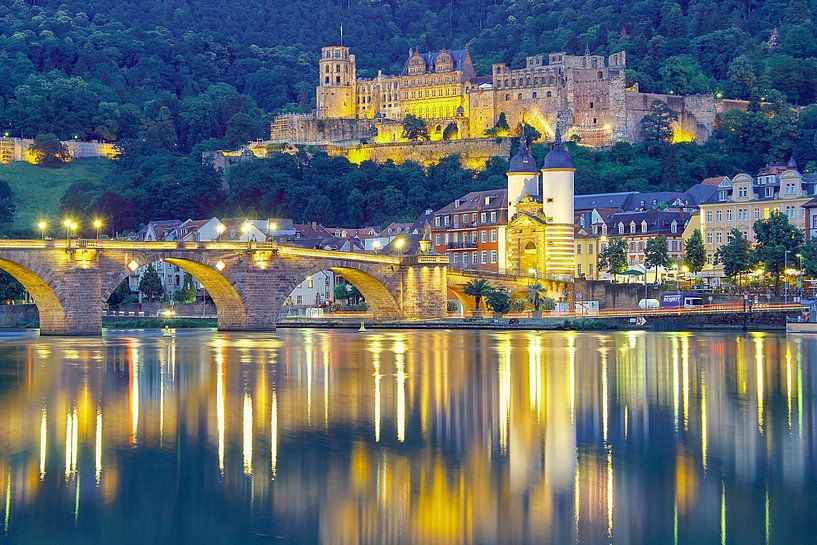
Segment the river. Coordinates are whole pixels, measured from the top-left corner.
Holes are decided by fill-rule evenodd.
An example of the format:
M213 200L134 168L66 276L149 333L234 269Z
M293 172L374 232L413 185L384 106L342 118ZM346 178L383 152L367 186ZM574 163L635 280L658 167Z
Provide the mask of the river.
M219 333L209 330L180 330L168 337L157 331L109 331L101 338L49 338L18 330L0 333L0 543L211 544L267 543L318 544L629 544L814 543L817 502L817 339L761 333L612 333L457 331L368 331L289 329L267 334Z

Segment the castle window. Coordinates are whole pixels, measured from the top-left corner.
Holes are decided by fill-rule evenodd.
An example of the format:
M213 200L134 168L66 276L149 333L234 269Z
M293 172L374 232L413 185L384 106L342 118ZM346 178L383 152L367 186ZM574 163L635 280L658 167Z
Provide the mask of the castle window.
M330 80L329 76L326 76L325 79L325 84L329 84Z
M335 72L340 72L340 64L336 64L335 68Z
M328 73L330 72L330 66L327 64L325 67L325 72Z
M552 97L552 93L549 91L547 91L546 96L547 98L551 98Z
M537 92L533 92L532 94L532 98L535 99L537 98Z
M552 76L551 75L548 79L548 84L550 85L554 85L555 83L555 78Z
M510 100L510 94L506 94L505 96L505 100L508 101Z
M598 60L594 59L592 61L592 67L595 68L597 67L597 61Z
M599 71L597 75L599 80L603 80L604 79L603 72L601 71Z
M522 100L522 93L519 93L518 96L518 100Z
M591 101L589 105L590 109L593 109L594 107L594 103Z
M597 122L597 118L593 118L593 124L596 124Z
M506 87L507 89L508 85L508 81L506 78L504 81L504 87Z
M516 86L516 81L517 80L513 79L511 81L511 87L515 88Z
M336 76L336 83L339 84L341 83L341 78L340 76Z
M529 87L531 84L531 80L529 76L526 80L526 83Z

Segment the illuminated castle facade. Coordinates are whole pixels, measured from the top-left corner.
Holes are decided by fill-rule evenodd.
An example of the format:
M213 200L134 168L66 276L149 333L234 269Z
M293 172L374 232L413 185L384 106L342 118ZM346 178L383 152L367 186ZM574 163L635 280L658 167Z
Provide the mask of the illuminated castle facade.
M547 138L553 138L557 125L567 137L577 136L584 144L599 146L619 141L637 141L640 136L640 121L655 100L665 102L680 115L673 129L677 141L704 140L710 135L718 111L741 106L706 95L684 96L640 93L637 84L628 87L626 80L626 52L622 51L606 57L592 54L572 55L562 52L528 57L524 68L511 68L504 64L494 64L490 76L477 76L468 50L410 51L399 76L380 73L375 78L357 78L355 55L345 46L322 47L319 69L320 77L316 91L316 112L312 114L288 114L276 117L271 126L271 140L279 142L314 144L348 143L356 140L381 144L402 142L401 120L410 113L427 121L431 141L487 138L506 135L517 130L523 118ZM495 127L503 114L509 128Z

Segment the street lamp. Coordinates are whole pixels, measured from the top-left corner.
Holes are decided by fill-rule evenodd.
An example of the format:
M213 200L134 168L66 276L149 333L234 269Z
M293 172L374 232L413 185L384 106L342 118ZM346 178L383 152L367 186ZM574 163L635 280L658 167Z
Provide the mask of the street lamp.
M215 228L217 234L217 238L219 238L223 234L226 229L226 228L222 223L218 223L218 224Z
M788 302L788 269L787 262L788 254L793 252L790 250L785 250L784 255L784 303L787 304Z
M46 222L42 221L38 224L39 229L41 233L41 239L43 239L44 241L45 235L45 231L47 227L47 226Z
M102 228L102 224L101 220L98 219L94 220L93 225L95 227L96 231L96 239L98 240L99 239L100 231L101 226Z
M241 228L242 231L246 237L248 248L251 248L251 243L249 234L252 227L252 224L248 221L250 220L245 220L245 221Z
M69 219L65 219L67 220L64 220L63 224L65 228L66 240L67 245L70 239L72 225L74 225L74 223Z
M378 251L379 250L381 249L381 244L379 241L375 240L372 244L373 251L374 251L376 255Z
M399 257L403 256L401 251L402 249L405 245L405 239L401 238L398 238L395 242L395 247L397 248L398 252L398 257Z

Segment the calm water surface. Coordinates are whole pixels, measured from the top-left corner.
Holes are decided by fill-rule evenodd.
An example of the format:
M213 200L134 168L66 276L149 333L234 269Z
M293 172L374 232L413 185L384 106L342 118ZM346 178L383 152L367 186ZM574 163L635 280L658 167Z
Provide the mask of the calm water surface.
M110 332L100 339L41 338L25 333L3 333L0 342L0 543L163 543L444 544L589 543L792 544L817 542L817 340L776 335L540 332L352 331L283 330L271 335L181 331L169 338L155 332Z

